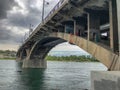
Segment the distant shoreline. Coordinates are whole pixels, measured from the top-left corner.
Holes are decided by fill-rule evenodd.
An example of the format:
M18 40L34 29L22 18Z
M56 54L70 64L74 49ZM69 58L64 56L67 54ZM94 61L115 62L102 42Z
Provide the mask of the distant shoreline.
M0 60L15 60L17 58L0 58Z
M88 56L83 56L85 55L81 56L71 56L73 55L69 56L58 56L60 57L56 56L52 56L48 55L48 57L47 55L45 59L48 61L61 61L72 62L70 61L75 62L100 62L98 60L92 57ZM0 58L0 60L16 60L16 58Z
M98 60L92 57L88 56L83 56L85 55L81 56L74 56L70 55L72 56L59 56L61 57L53 56L47 56L45 59L48 61L65 61L70 62L68 61L79 62L100 62Z

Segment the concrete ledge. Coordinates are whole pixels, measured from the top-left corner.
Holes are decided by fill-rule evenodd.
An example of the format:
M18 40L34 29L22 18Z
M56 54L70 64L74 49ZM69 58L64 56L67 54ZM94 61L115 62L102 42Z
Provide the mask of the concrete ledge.
M92 71L91 74L91 90L120 90L120 71L104 71L106 72L98 71Z

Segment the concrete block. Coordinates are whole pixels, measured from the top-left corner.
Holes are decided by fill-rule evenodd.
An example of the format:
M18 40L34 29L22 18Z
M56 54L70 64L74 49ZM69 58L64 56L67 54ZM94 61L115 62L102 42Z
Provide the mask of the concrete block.
M91 74L91 90L120 90L120 71L103 71L105 72L99 71L92 71Z

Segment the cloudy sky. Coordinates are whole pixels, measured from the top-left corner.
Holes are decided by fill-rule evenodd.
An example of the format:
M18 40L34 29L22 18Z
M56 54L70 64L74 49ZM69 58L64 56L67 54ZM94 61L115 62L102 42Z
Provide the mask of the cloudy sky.
M34 29L41 21L41 17L42 5L42 1L44 0L0 0L0 49L11 49L16 50L22 42L24 39L24 38L28 36L28 33L30 24L32 24ZM49 4L48 6L46 3L45 8L45 15L47 15L50 10L54 7L59 0L45 0L50 3ZM25 34L26 32L26 36Z
M42 3L43 0L0 0L0 49L5 50L17 50L21 44L24 40L24 38L27 38L29 30L30 24L32 24L34 29L41 21ZM49 4L48 6L46 2L45 9L45 16L49 13L52 8L56 5L59 0L45 0L50 3ZM61 48L65 48L67 50L79 50L79 48L74 46L75 47L71 46L71 47L67 44L66 43L59 46L58 47L57 49L56 47L52 50L61 50Z

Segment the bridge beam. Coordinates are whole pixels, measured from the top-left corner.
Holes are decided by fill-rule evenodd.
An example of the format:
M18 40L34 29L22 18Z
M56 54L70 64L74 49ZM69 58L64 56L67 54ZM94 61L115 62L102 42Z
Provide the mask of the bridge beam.
M92 13L88 13L88 40L98 42L100 41L100 19L99 15Z
M75 35L79 36L84 37L83 35L85 31L85 27L87 23L87 14L86 16L82 17L84 16L78 17L73 17L74 20L76 24L75 27Z
M117 6L118 6L118 11L120 7L119 7L119 5L116 6L116 0L111 0L109 1L109 17L111 17L109 18L110 20L109 20L110 21L110 46L113 52L117 53L118 52L118 49L119 47L118 47L118 27L120 31L120 26L117 24L118 22L117 20L119 19L119 17L117 18L117 16L119 16L120 13L118 13L118 15L117 15ZM119 0L117 0L119 3L117 3L118 4L120 3Z
M120 8L119 10L120 6L120 0L116 0L117 2L117 12L118 16L117 14L118 22L118 33L119 43L118 41L119 45L118 44L119 47L119 57L120 55Z
M64 32L64 25L57 25L59 26L55 26L57 32Z
M76 35L76 21L74 19L74 35Z
M71 21L66 21L62 23L65 25L65 33L74 34L76 29L76 21L70 20Z

